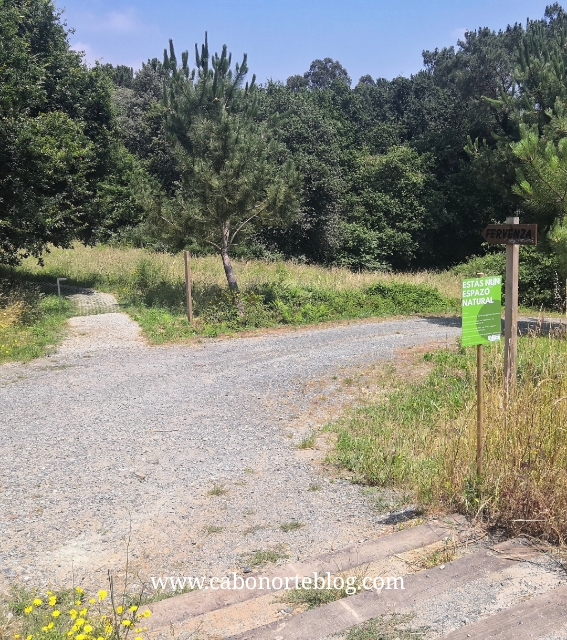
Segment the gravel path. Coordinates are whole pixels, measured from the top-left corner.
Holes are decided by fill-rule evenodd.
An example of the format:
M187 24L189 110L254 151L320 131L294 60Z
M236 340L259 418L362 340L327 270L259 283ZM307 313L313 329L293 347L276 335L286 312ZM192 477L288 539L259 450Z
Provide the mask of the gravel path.
M224 575L228 569L243 567L242 554L282 544L291 558L311 556L376 534L386 522L361 489L345 481L331 481L316 464L325 451L298 450L295 445L309 426L325 419L340 403L342 378L354 369L395 358L398 348L452 339L460 330L456 320L428 318L355 323L330 328L297 330L226 340L207 340L193 345L149 347L141 340L137 326L121 313L73 319L70 335L56 355L24 365L12 364L0 367L0 431L2 458L0 469L0 588L16 577L32 584L70 584L71 578L96 587L104 586L106 570L124 568L126 536L131 528L130 558L141 579L161 575ZM305 526L284 533L279 525L296 521ZM216 484L228 490L224 495L208 494Z
M69 300L75 310L76 314L81 316L85 315L109 313L119 313L120 307L114 295L107 293L97 291L93 289L60 284L60 291L61 295ZM58 289L56 284L44 282L37 285L40 291L54 295L57 295Z

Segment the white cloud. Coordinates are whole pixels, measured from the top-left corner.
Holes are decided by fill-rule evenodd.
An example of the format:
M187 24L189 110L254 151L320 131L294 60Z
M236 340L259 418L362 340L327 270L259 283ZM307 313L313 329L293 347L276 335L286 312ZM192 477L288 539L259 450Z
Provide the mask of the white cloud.
M111 11L101 15L97 15L91 12L83 14L80 27L81 31L121 34L141 33L151 31L152 27L143 23L137 15L135 9L130 8L123 11Z
M135 30L139 25L138 21L133 10L131 9L126 12L113 11L107 14L100 23L99 28L120 33L126 33Z
M465 33L469 30L466 28L456 28L451 34L452 38L458 40L464 40Z
M71 44L71 48L75 51L84 53L83 60L90 66L94 65L97 60L101 60L102 56L96 56L93 48L90 44L79 41Z

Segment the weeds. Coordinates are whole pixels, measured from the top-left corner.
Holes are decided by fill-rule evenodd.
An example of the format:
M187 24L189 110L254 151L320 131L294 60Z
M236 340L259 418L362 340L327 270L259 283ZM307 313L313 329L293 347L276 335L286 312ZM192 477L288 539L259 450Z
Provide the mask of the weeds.
M301 587L286 591L282 596L281 602L289 604L295 607L300 606L306 609L312 609L358 593L362 588L362 581L365 576L346 576L339 574L333 577L332 582L333 586L329 588L325 587L319 588L313 585L305 588ZM342 586L334 586L337 582Z
M304 524L298 521L294 520L288 523L283 523L280 525L280 529L284 532L289 532L298 530L305 526Z
M270 563L274 563L281 559L285 559L289 557L289 555L285 550L284 545L278 545L273 548L266 550L257 550L248 554L243 554L242 559L249 567L258 567Z
M301 439L297 446L298 449L312 449L315 447L317 435L315 432L311 432L311 433Z
M398 388L382 399L352 411L331 428L337 431L336 460L354 472L357 479L370 485L394 488L408 493L425 505L443 504L474 516L481 514L516 535L523 533L562 543L567 539L567 441L565 436L567 417L567 346L564 336L552 333L548 336L530 335L519 339L518 380L515 394L506 405L503 396L503 350L498 344L485 348L485 417L484 476L477 480L475 470L476 425L475 394L475 355L473 350L442 350L426 356L434 365L426 380L418 382L398 382Z
M208 535L216 534L222 532L225 528L221 526L212 525L208 525L203 528L204 532Z
M356 626L349 630L346 640L421 640L425 635L428 630L427 626L414 629L408 627L414 617L414 614L406 614L404 615L394 614L390 616L381 616Z
M235 263L241 285L241 295L247 315L244 324L238 317L231 294L227 289L222 266L216 255L192 259L195 324L189 325L185 316L184 258L179 254L174 256L136 249L123 249L101 246L92 248L78 247L72 250L53 249L45 258L45 267L40 267L32 260L27 260L14 272L21 277L38 280L68 277L68 284L87 286L114 293L153 342L161 343L199 335L212 336L248 328L306 324L332 320L403 314L456 312L460 293L459 279L453 275L424 272L420 274L400 274L354 273L346 269L334 269L283 262L273 263L256 260Z
M266 528L265 526L257 524L258 525L252 525L243 531L243 535L246 536L251 535Z
M224 486L219 484L215 484L212 489L211 489L206 493L210 496L222 496L228 494L229 491Z
M150 614L149 610L140 611L142 593L136 598L116 595L111 580L109 592L100 589L96 595L90 595L80 587L52 592L48 590L43 594L36 590L13 588L9 608L15 619L14 628L18 630L13 636L16 640L22 638L40 640L126 640L131 636L136 636L135 640L141 640L140 634L145 631L144 621Z
M19 361L26 362L34 358L42 356L49 352L61 335L66 320L71 314L71 309L67 301L63 301L60 308L57 296L44 296L32 285L15 280L0 279L0 363L12 361Z

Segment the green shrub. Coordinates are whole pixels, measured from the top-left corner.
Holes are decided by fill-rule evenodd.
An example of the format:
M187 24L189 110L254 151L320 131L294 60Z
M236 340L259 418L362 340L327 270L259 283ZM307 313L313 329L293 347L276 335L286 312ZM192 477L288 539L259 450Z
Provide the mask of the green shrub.
M559 257L536 247L527 246L520 248L519 279L518 291L520 305L527 307L543 308L549 310L565 310L565 297L564 290L566 273ZM479 271L488 275L501 275L504 279L506 268L506 259L504 250L492 252L482 257L474 257L464 263L453 268L452 272L463 277L474 277Z

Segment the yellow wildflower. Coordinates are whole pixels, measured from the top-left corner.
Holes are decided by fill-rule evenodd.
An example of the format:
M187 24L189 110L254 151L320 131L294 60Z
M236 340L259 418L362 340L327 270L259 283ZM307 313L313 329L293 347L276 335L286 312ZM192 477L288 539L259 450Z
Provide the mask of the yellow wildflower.
M129 610L133 612L137 611L138 607L134 605L133 605L129 607Z
M52 592L49 590L47 590L46 593L48 595L52 595Z
M148 617L152 614L151 613L149 610L145 610L147 611L144 611L142 615L147 618Z
M118 614L122 614L123 612L123 608L122 606L118 606L116 609L116 611Z
M33 600L33 604L37 606L38 606L42 605L42 601L38 598L37 598Z
M86 624L83 629L85 633L90 633L93 629L92 625Z
M16 634L14 637L16 640L20 638L20 634Z
M33 610L33 606L30 605L24 609L24 613L28 614L32 612Z
M69 614L72 619L75 619L77 617L78 613L75 609L73 609L69 611Z
M76 640L85 640L86 636L83 634L78 634L75 639Z
M98 594L99 600L99 601L103 601L107 596L107 591L103 590L99 590Z
M122 625L128 627L132 625L132 623L131 621L126 619L122 621Z
M85 620L82 618L78 618L75 623L75 625L78 629L79 628L85 623Z
M28 635L26 639L27 640L32 640L33 636L32 635Z
M83 617L87 615L87 608L82 608L84 609L80 610L79 615Z
M75 588L76 592L80 594L84 593L84 590L80 587L79 586Z
M51 615L53 616L51 617L55 617L55 618L60 616L60 611L58 610L54 610Z
M73 635L73 631L68 631L67 634L68 637L71 637Z
M56 604L57 600L56 596L51 596L48 601L50 606L54 606Z
M96 599L93 598L89 599L89 603L92 604L96 603L95 602L95 600Z
M43 626L42 628L42 632L47 632L48 629L47 626Z
M47 629L52 629L54 626L54 624L52 620L47 626Z

